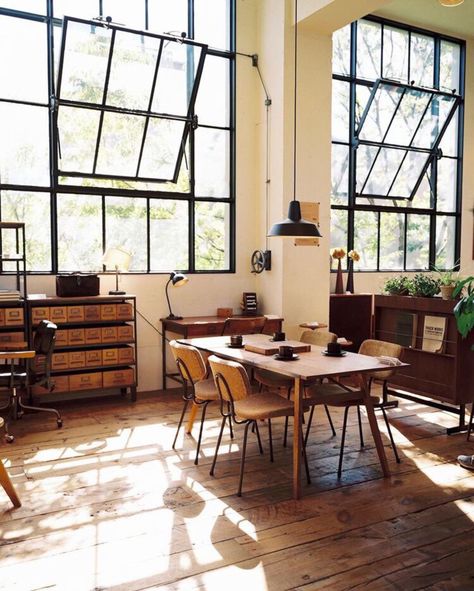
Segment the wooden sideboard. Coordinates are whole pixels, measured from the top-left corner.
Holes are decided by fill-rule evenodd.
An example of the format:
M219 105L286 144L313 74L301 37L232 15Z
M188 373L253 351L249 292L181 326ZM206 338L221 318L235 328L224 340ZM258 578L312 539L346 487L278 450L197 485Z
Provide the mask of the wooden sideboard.
M372 294L330 294L329 330L339 336L351 341L352 345L345 348L354 352L357 352L362 342L372 337Z
M422 399L424 403L453 412L459 416L459 426L447 431L453 432L465 429L465 404L474 402L474 381L473 377L474 351L470 349L474 344L474 332L470 333L466 339L462 339L457 329L453 311L456 301L445 301L439 298L427 298L403 296L376 295L374 299L375 312L374 325L374 337L378 339L403 344L403 340L407 338L407 334L400 334L400 315L412 315L416 319L409 345L404 347L402 359L411 365L400 370L390 379L389 392L394 395L418 401L418 396L428 397L428 401ZM422 349L423 335L426 316L438 316L446 318L446 328L442 351L434 353Z

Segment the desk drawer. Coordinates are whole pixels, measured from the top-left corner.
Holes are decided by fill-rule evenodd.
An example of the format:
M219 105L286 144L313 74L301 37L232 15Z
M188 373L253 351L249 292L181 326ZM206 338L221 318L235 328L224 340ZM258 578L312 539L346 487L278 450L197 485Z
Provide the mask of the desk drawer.
M223 328L223 323L204 323L200 324L196 324L188 327L187 332L188 337L207 336L220 336L222 332Z

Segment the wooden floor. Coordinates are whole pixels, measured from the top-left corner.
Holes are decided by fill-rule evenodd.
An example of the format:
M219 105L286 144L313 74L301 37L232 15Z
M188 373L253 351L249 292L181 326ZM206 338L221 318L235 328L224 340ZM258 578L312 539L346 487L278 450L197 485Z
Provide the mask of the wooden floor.
M445 436L444 428L455 423L452 415L408 402L388 412L403 462L396 466L390 448L386 448L393 473L392 479L383 479L366 425L366 448L360 452L355 416L351 418L342 480L336 476L339 436L332 438L324 414L320 410L308 450L312 479L301 501L291 500L291 448L281 447L282 423L274 424L276 457L273 466L266 455L260 456L252 436L242 498L236 496L241 430L230 447L227 434L214 479L208 473L218 429L217 408L206 424L203 451L198 467L194 466L194 439L189 436L179 438L179 451L173 452L171 446L182 402L176 394L141 397L135 405L121 398L63 404L64 428L57 431L54 420L44 415L29 415L11 426L17 437L13 445L2 444L0 450L24 505L15 511L0 489L0 589L9 591L32 590L139 590L143 589L241 591L326 590L474 590L474 474L455 464L459 453L474 453L474 444L466 444L465 435ZM341 413L332 413L336 424L341 425Z

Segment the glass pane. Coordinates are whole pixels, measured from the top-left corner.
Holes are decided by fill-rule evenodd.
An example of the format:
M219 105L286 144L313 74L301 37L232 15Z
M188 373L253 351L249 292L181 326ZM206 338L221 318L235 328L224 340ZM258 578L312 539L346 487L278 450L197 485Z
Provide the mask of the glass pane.
M111 68L106 101L108 105L133 109L148 110L151 96L152 86L159 49L161 41L156 38L117 31L115 38Z
M145 4L144 0L135 0L132 2L129 0L102 0L103 7L102 14L105 16L111 16L114 23L123 25L128 28L145 29Z
M382 142L389 126L396 108L403 94L403 89L397 86L381 83L376 91L367 115L359 134L360 139L369 141Z
M360 187L360 193L366 195L384 196L387 195L398 168L406 152L401 150L381 148L378 154L376 148L373 148L364 152L370 156L366 161L358 157L357 176L357 186ZM363 155L364 151L359 148L357 153ZM369 166L365 170L363 166ZM371 168L373 162L373 167Z
M349 156L349 147L345 145L333 144L332 147L332 163L331 167L332 177L331 204L347 204L348 196L348 178Z
M359 268L365 270L376 270L377 266L377 238L378 234L377 221L377 213L373 212L359 211L354 212L354 248L360 255Z
M407 89L402 98L388 132L384 141L393 144L407 146L409 145L430 101L431 96L427 93L421 93L417 90Z
M195 264L196 270L227 270L229 267L229 242L230 238L229 215L229 204L210 202L199 202L195 204Z
M430 218L427 216L408 214L407 219L407 234L406 257L406 270L425 270L429 269L429 240L426 238L430 236Z
M60 150L59 169L65 171L92 173L100 115L98 111L86 109L72 108L61 106L58 111L58 128L60 144Z
M2 0L1 3L2 8L8 8L28 12L35 14L46 14L46 0Z
M383 61L384 71L383 78L395 79L404 82L408 82L408 56L409 36L408 31L406 31L385 25L383 35Z
M459 111L457 111L452 118L446 130L440 143L440 148L445 156L457 156L458 152L458 148L459 118Z
M204 124L225 127L230 125L229 110L229 95L230 91L229 78L229 74L230 60L209 55L206 56L195 107L195 113L197 114L200 124Z
M334 74L349 75L350 73L350 48L351 26L348 25L334 32L332 38L333 49L332 56L332 70Z
M54 16L58 18L62 18L66 15L90 20L98 16L99 16L99 0L82 0L79 2L76 0L54 0L53 5Z
M347 253L348 233L348 213L346 210L332 209L330 214L331 228L331 239L330 241L331 249L336 248L344 248ZM337 266L334 259L331 256L331 265Z
M391 189L389 195L395 197L399 197L406 198L410 197L415 185L420 177L421 172L428 159L428 155L426 153L408 152L405 157Z
M195 132L195 192L197 196L222 198L229 197L230 157L230 136L229 132L224 130L200 127Z
M371 92L372 88L364 85L355 85L356 92L356 98L355 110L356 130L361 122L360 121L370 97Z
M350 87L349 83L336 80L333 80L332 87L332 139L347 142L349 141L349 93Z
M195 78L196 68L200 58L201 48L177 43L172 41L164 43L152 106L152 111L157 112L185 116L188 111L190 97Z
M159 272L170 271L177 269L189 269L188 239L188 201L174 201L159 199L152 199L150 203L150 270Z
M437 206L438 211L449 212L456 212L456 198L457 192L456 188L457 180L457 159L441 158L438 162L438 182L437 186L438 190L437 199L438 199Z
M145 121L145 117L130 115L111 113L105 113L104 116L96 170L97 174L111 174L123 176L135 176L137 171L138 159L143 133Z
M412 31L411 36L410 69L409 80L414 81L415 85L432 88L434 85L434 38L423 35Z
M140 166L139 175L144 178L152 178L173 179L177 159L182 140L184 128L184 124L178 121L156 118L150 118Z
M446 41L441 41L440 68L440 89L447 91L456 90L458 94L460 91L460 60L461 54L460 45Z
M59 194L57 198L58 240L58 265L60 271L82 271L96 272L102 270L102 200L101 196L75 195L63 195Z
M1 82L0 97L5 98L48 103L47 68L47 35L46 24L18 18L4 16L0 16L0 54L2 58L0 62L0 78Z
M380 244L380 261L379 268L385 270L403 270L404 238L404 215L397 213L386 213L382 212L380 215L380 234L382 238Z
M130 267L131 271L147 271L147 230L146 199L142 198L134 198L106 197L105 205L106 221L106 248L115 247L119 247L133 255Z
M69 20L67 27L67 33L60 92L60 98L95 103L102 102L112 31L103 27L87 25Z
M194 0L194 17L195 33L194 38L198 41L205 43L211 47L222 49L230 49L230 0Z
M1 206L1 221L20 222L25 223L27 269L33 271L51 271L51 238L50 215L50 195L46 193L32 193L2 190L0 194Z
M49 185L49 130L48 107L38 107L0 102L0 176L2 183L45 186Z
M357 22L357 77L374 80L380 77L381 57L381 24L372 22L361 20Z
M430 105L416 134L413 145L417 147L430 148L434 145L454 105L455 97L436 95L431 100Z
M456 230L456 219L452 216L437 216L436 221L436 242L435 265L437 269L451 269L456 265L455 256Z
M183 32L188 32L188 4L187 0L148 0L148 27L150 31L158 33L168 33L179 34Z

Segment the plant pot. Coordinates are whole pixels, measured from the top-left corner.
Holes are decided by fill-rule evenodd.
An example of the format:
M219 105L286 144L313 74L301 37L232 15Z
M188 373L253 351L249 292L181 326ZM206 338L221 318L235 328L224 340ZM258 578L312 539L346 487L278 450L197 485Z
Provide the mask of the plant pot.
M453 299L452 295L455 288L455 285L441 285L440 288L441 292L441 296L443 300L451 300Z

